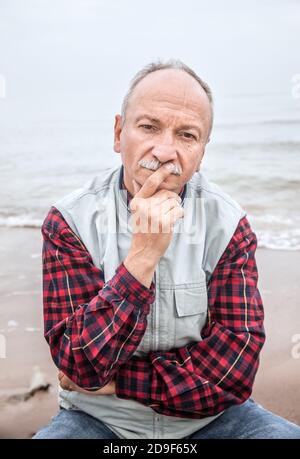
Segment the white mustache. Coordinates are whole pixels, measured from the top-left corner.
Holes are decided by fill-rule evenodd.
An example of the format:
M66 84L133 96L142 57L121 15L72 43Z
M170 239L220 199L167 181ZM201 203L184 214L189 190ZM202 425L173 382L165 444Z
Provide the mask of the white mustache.
M162 163L158 162L160 161L154 160L149 161L145 160L140 160L138 163L140 166L150 170L156 171L162 164ZM171 163L173 167L172 174L179 176L181 175L182 171L180 167L175 165Z

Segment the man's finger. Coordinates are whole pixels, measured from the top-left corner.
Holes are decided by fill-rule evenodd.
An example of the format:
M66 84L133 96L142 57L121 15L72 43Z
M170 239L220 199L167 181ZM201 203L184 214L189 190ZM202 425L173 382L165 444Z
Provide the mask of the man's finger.
M141 188L141 187L134 179L132 180L134 191L134 196L138 193Z
M68 378L69 377L64 376L63 377L60 381L60 385L63 389L71 391L72 390L77 386Z
M66 381L65 382L64 378L62 378L59 383L62 388L64 389L68 389L68 385Z
M135 195L135 197L146 198L148 198L152 196L157 190L157 189L162 182L171 174L173 170L173 166L172 163L165 163L163 165L147 178L143 185L140 189Z

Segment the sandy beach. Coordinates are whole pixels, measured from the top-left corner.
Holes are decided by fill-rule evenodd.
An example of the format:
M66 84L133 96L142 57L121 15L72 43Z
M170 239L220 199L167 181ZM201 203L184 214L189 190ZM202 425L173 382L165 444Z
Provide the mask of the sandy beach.
M26 228L0 228L0 305L0 336L2 345L0 363L0 438L29 438L42 426L46 424L57 411L57 371L51 359L47 345L43 337L41 255L42 239L40 229ZM265 307L265 321L267 340L261 355L261 361L252 396L264 407L300 425L300 358L295 351L295 343L291 342L295 335L300 335L300 295L299 270L300 252L278 251L259 249L257 253L257 260L260 277L259 284Z

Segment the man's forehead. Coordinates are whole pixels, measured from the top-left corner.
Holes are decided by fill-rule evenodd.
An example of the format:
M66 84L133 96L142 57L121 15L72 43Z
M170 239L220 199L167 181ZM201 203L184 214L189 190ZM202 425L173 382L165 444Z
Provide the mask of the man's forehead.
M136 86L133 92L139 92L139 90L142 92L146 90L151 91L157 91L162 90L167 92L173 88L176 87L178 91L192 92L196 92L200 94L205 94L205 92L199 83L195 78L186 72L182 70L178 69L161 69L153 72L145 76Z
M159 85L165 82L169 83L174 82L180 83L179 82L198 85L198 83L193 76L189 74L185 71L181 69L161 69L152 72L148 74L138 83L136 87L140 85L149 85L153 86L157 84Z
M206 107L196 102L192 99L186 99L164 96L166 97L156 98L149 97L145 96L135 100L132 106L132 114L134 118L142 116L144 114L156 118L165 117L170 118L174 118L182 116L191 120L196 120L201 117L201 115L207 112Z
M198 82L190 75L180 70L172 69L163 69L148 75L136 85L132 93L129 103L133 109L144 106L161 107L163 106L170 109L179 110L183 108L187 110L198 112L204 110L210 111L210 104L207 96L205 92Z

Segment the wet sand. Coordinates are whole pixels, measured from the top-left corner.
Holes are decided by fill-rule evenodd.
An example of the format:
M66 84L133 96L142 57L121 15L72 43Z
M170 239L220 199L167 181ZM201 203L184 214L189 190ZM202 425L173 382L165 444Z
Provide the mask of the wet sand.
M42 238L40 230L31 228L0 228L0 368L0 438L29 438L42 426L48 423L57 410L57 371L51 359L48 347L43 337L41 257ZM266 408L300 425L300 346L292 342L293 336L300 335L300 289L299 276L300 252L276 251L258 249L257 260L260 275L259 286L264 300L267 340L261 355L261 361L254 388L253 397Z

